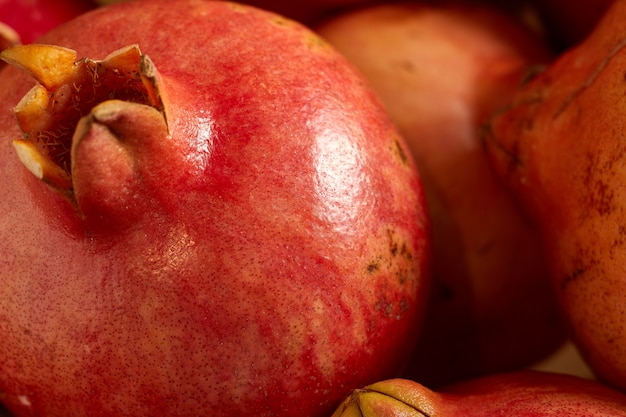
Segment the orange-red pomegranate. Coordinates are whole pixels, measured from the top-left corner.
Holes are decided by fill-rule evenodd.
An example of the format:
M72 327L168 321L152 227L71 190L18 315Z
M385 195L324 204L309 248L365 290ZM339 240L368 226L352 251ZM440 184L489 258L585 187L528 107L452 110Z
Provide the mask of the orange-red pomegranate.
M0 236L0 399L15 416L112 417L134 416L327 416L349 390L396 374L411 352L422 312L427 281L428 242L421 184L408 150L361 77L334 50L305 28L271 13L231 3L194 0L140 0L97 9L45 35L38 43L6 49L0 57L12 64L0 72Z
M505 373L498 373L467 380L435 391L415 381L404 379L395 379L383 381L353 391L331 417L403 417L407 416L472 417L516 416L523 417L626 417L626 395L599 382L565 374L524 370Z

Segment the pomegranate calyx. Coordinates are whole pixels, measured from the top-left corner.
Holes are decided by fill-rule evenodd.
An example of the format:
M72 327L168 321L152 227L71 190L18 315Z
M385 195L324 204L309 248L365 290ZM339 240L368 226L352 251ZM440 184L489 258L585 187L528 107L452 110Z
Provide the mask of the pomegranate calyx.
M109 222L133 219L146 210L147 199L143 198L141 188L150 174L153 157L167 140L167 127L162 112L148 105L120 100L107 100L94 107L91 112L80 120L73 136L71 153L74 193L76 204L83 217L96 218L100 224L105 218Z
M32 141L24 140L14 140L13 145L20 160L29 171L39 179L47 183L51 186L70 196L71 196L72 181L69 175L59 166L40 152Z
M150 106L160 113L165 125L164 135L168 134L163 103L159 89L160 77L155 66L148 56L141 53L138 45L130 45L113 52L100 61L84 58L78 60L76 51L56 45L30 44L13 46L0 51L0 59L27 72L38 82L20 101L13 110L24 138L13 141L21 162L38 178L66 194L75 202L74 189L75 178L72 172L73 139L80 120L91 112L96 105L109 100L118 100Z
M76 60L76 52L70 49L57 46L37 44L28 44L26 45L18 45L3 50L0 54L3 60L10 64L20 68L26 71L38 81L42 85L49 90L57 88L63 83L68 73L75 72L74 64Z

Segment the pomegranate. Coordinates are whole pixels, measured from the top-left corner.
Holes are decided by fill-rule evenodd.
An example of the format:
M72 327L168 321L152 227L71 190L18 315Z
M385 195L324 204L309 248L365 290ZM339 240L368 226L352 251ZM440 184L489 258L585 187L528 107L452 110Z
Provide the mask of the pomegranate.
M398 374L415 343L428 285L428 226L419 174L404 142L364 80L342 56L305 27L266 11L229 2L198 0L138 0L99 8L47 33L38 43L7 48L0 56L11 64L0 73L0 172L5 180L1 189L0 248L0 399L15 416L266 416L327 416L350 389Z
M511 16L491 7L459 1L426 2L392 3L366 8L336 16L315 27L316 31L343 53L368 79L408 143L421 171L433 230L433 289L427 318L419 347L405 376L433 387L483 374L513 370L530 365L552 353L565 340L558 309L549 285L546 265L536 229L492 171L481 142L481 128L491 114L506 105L531 67L549 62L551 54L544 42Z
M507 373L490 375L460 383L435 391L411 380L397 379L382 381L352 392L331 417L364 416L362 417L404 417L408 416L471 417L524 416L531 417L626 417L626 395L598 382L574 376L554 373L533 371L518 371Z
M88 0L0 0L0 23L10 27L19 37L22 43L30 43L56 26L79 15L95 8L98 5ZM2 32L0 29L0 40L2 37Z
M619 1L614 3L597 27L585 41L560 56L549 68L532 79L518 92L510 107L493 118L486 140L494 169L540 226L550 270L551 280L573 340L598 377L626 391L626 283L624 279L625 251L626 196L624 192L625 160L624 133L626 129L623 114L626 105L625 84L626 52L624 34L626 30L626 1Z

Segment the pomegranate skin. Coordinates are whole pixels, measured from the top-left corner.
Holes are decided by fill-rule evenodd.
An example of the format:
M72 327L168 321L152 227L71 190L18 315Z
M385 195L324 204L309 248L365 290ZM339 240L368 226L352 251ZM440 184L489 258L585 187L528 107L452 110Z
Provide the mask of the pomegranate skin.
M471 417L486 417L507 415L521 417L581 417L626 416L626 396L622 393L595 381L569 375L546 372L530 371L505 372L471 379L434 391L417 382L406 379L395 379L379 382L352 392L335 412L332 417L350 416L381 417L429 416L448 417L466 416Z
M88 139L80 147L78 166L116 167L93 179L75 170L76 202L39 180L21 165L10 142L21 137L12 109L35 83L28 74L10 65L0 72L0 172L6 180L0 191L0 254L0 399L15 416L258 416L327 416L349 390L397 374L413 347L427 291L429 242L422 189L414 162L373 94L343 58L306 28L270 13L226 2L140 0L97 9L50 32L38 41L74 49L79 57L101 58L129 44L137 44L158 69L168 134L155 141L122 135L139 123L126 123L118 133L121 147L136 146L129 161L107 149L87 152ZM127 172L136 180L126 187L112 180ZM92 137L106 141L109 136L94 129ZM98 206L99 196L113 196Z
M562 55L545 70L529 81L516 95L510 107L493 118L485 141L494 170L539 225L550 270L550 279L571 339L598 379L626 392L626 288L624 277L626 254L624 250L625 197L624 192L625 165L624 133L626 129L623 116L626 106L624 93L626 58L624 35L626 28L626 1L616 1L585 40Z

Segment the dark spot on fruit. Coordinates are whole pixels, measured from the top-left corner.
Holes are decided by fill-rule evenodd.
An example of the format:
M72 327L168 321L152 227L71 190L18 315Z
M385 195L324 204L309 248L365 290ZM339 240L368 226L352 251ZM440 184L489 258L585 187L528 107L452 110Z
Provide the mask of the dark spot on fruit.
M376 259L368 264L367 269L368 273L372 274L380 269L380 264L378 259Z
M286 18L280 17L275 17L270 21L274 24L278 26L289 26L290 24L290 20L289 22Z
M393 307L393 303L388 300L382 296L381 296L375 305L375 310L381 312L384 316L388 318L393 316L394 309Z
M405 242L403 242L401 246L401 250L400 252L401 256L410 261L413 259L413 256L411 252L407 246Z
M399 64L400 68L411 75L414 72L415 68L415 64L409 59L405 59L399 62Z
M571 269L570 267L571 272L564 277L561 281L560 289L564 291L568 285L586 276L592 276L602 272L593 270L598 268L600 265L598 254L593 246L586 246L582 247L579 245L574 254Z
M532 82L538 76L546 71L547 67L545 64L535 64L528 68L523 75L520 87L522 87Z
M586 163L583 170L582 181L587 191L580 199L581 215L584 219L597 214L604 216L612 215L619 206L619 202L615 202L615 191L610 182L605 181L615 178L617 174L615 170L616 166L621 166L624 151L626 153L626 148L622 147L611 152L599 153L588 152L585 159Z
M407 300L403 298L400 302L399 307L400 314L410 310L410 307L411 303Z
M398 247L397 243L392 241L391 243L390 241L390 254L395 257L397 255L398 251Z
M585 270L581 268L578 268L569 274L565 276L561 283L561 289L564 290L569 283L575 280L579 277L584 274Z
M402 165L407 166L409 163L409 158L407 153L402 142L398 137L394 137L392 142L391 149L392 153L397 157Z

